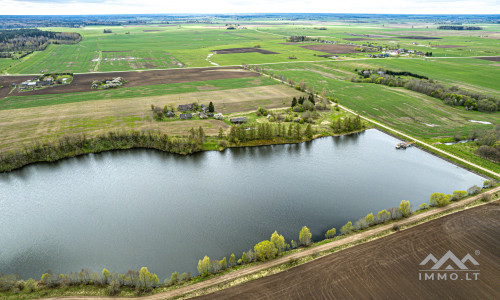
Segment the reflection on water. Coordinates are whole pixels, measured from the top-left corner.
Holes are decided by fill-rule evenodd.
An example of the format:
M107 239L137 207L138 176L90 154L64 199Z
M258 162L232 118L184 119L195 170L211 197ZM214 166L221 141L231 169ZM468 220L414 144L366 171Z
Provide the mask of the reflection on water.
M145 266L164 279L174 271L196 273L197 261L205 255L218 258L246 251L278 229L288 240L297 239L300 228L305 225L309 227L315 240L322 239L324 232L332 227L339 228L346 222L379 210L397 206L402 199L409 200L414 207L427 200L432 192L449 193L483 183L482 178L417 149L398 151L393 148L397 140L376 130L369 130L364 133L347 136L322 138L308 143L228 149L222 152L207 152L186 156L175 155L153 150L140 149L93 154L51 163L34 164L14 172L0 175L0 272L38 278L49 269L58 274L88 268L99 272L103 267L122 273Z

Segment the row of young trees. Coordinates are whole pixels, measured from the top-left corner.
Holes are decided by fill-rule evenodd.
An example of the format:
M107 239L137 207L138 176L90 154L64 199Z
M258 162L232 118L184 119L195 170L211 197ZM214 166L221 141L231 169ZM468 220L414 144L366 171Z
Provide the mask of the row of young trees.
M297 140L302 140L303 136L305 136L310 139L315 134L311 124L307 124L305 130L302 130L302 126L297 123L288 125L280 123L275 124L271 123L252 123L250 124L232 125L229 133L227 136L227 140L232 143L236 143L257 140L268 140L276 138L285 138ZM219 137L224 137L223 135L219 134Z
M257 261L265 261L273 259L279 256L290 249L294 249L300 246L306 247L312 245L312 235L309 229L305 226L303 226L299 233L299 238L298 243L293 240L288 245L283 235L281 235L276 231L272 234L269 240L265 240L258 243L251 249L245 252L243 252L241 258L237 259L234 253L229 257L229 263L227 262L226 257L220 260L211 259L207 256L199 260L197 268L199 273L203 278L211 274L215 274L228 268L238 265L246 264Z
M135 130L127 131L116 131L105 134L89 137L85 135L66 136L54 141L43 143L36 142L25 146L24 150L18 150L4 153L0 153L0 172L10 171L31 163L43 161L55 161L63 158L90 153L97 153L105 151L120 149L141 148L151 148L173 153L186 154L193 153L201 150L205 135L201 127L197 130L191 128L189 136L185 137L170 137L168 134L157 131L139 131Z
M351 79L352 82L359 82L381 84L393 87L403 87L406 89L425 94L429 96L443 100L444 104L455 106L462 106L468 110L477 110L487 112L494 112L500 110L500 99L490 96L461 89L455 86L451 87L446 87L438 83L432 79L427 80L423 79L407 78L396 77L388 74L373 74L363 79L363 76L356 76Z
M22 291L31 293L37 290L46 288L51 289L61 287L79 286L84 285L88 286L107 287L108 295L113 296L118 294L122 288L134 289L138 295L145 292L149 292L153 289L159 286L159 280L157 275L149 271L147 267L143 267L139 270L130 270L125 274L120 274L115 272L111 272L104 268L101 273L96 273L92 272L88 269L83 269L79 272L72 272L68 274L55 274L51 272L44 273L39 281L33 279L29 279L25 281L21 279L16 275L12 275L0 276L0 292L9 292L18 293Z
M340 228L340 234L345 235L357 230L359 230L389 221L409 217L412 213L410 202L406 200L402 200L399 207L394 207L387 210L385 209L380 211L376 214L370 213L364 217L357 220L354 224L350 221ZM446 195L442 193L433 193L430 197L429 204L423 203L420 205L418 210L425 210L431 207L442 207L447 205L452 201L458 201L470 195L474 195L480 192L481 188L474 185L466 191L462 191L460 190L454 191L452 195ZM327 238L332 238L336 232L335 228L330 229L325 236ZM491 186L491 182L487 180L484 182L483 187L486 188Z

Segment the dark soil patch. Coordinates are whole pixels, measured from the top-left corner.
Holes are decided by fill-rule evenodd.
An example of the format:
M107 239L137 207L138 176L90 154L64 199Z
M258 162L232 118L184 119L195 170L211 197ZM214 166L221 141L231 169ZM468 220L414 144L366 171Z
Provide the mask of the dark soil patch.
M370 38L343 38L344 40L355 41L359 41L370 40L374 40Z
M217 54L222 54L241 53L251 53L255 52L263 54L279 54L279 53L271 51L265 50L258 48L231 48L227 49L213 50L211 51Z
M357 46L349 45L348 45L326 44L320 44L316 45L313 45L299 46L306 49L318 51L333 54L342 54L353 53L358 52L353 49Z
M441 38L436 37L420 36L399 36L395 38L405 39L409 39L422 40L430 40L443 39Z
M485 60L492 61L500 61L500 56L496 56L494 57L477 57L475 58Z
M458 48L463 47L465 46L455 45L432 45L432 47L439 48Z
M258 279L211 294L196 299L208 299L376 299L380 298L393 299L408 299L412 298L427 299L500 299L500 290L498 286L500 269L500 206L497 202L446 216L394 234L329 255L271 276ZM466 280L464 272L458 272L459 280L451 280L448 273L448 280L437 280L434 273L434 280L420 280L419 276L424 277L422 270L429 269L433 265L432 261L423 266L418 265L430 254L440 260L450 250L460 260L469 254L479 263L477 267L466 261L466 268L479 270L478 280ZM469 273L469 279L475 276ZM448 264L455 266L452 262Z
M0 82L4 87L0 89L0 99L9 96L38 95L47 94L54 94L96 91L91 89L91 85L94 80L101 81L112 78L121 77L128 81L125 85L127 87L142 86L162 84L205 81L210 80L236 78L258 77L260 75L253 72L235 72L236 67L222 67L218 68L177 69L165 70L141 71L99 73L75 74L72 83L67 85L63 85L32 91L27 91L20 93L16 91L9 95L11 83L18 84L34 76L0 76ZM156 67L152 64L151 67Z

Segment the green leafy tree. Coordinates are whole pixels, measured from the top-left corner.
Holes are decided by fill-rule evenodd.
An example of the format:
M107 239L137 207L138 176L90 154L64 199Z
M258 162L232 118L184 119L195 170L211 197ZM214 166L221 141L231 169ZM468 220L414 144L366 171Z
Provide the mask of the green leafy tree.
M150 273L147 268L148 267L142 267L140 270L138 283L140 288L144 290L147 290L158 284L159 280L156 274Z
M276 230L271 236L271 238L270 240L275 246L278 251L278 255L279 254L284 251L286 247L285 240L283 236L278 234Z
M398 209L398 210L403 216L404 217L408 217L411 213L410 201L402 200Z
M466 191L456 190L458 191L454 191L452 196L451 201L456 201L461 199L467 196L467 192Z
M428 207L427 203L422 203L419 207L420 210L426 210Z
M288 127L287 137L288 135L288 137L292 137L293 134L292 133L293 126L291 123Z
M225 257L219 262L222 270L226 269L228 265L227 262L226 257Z
M219 127L219 131L218 136L219 139L223 139L224 137L224 131L222 127Z
M173 285L177 284L178 280L178 274L177 272L173 272L171 275L170 282L171 285Z
M333 229L328 230L325 235L325 238L328 239L332 238L334 237L336 233L336 229L335 228L331 228Z
M367 225L367 226L371 226L374 222L374 217L373 213L368 214L365 218L365 221Z
M254 246L254 251L256 256L258 260L265 261L268 259L271 259L275 257L278 251L273 243L270 241L265 240L261 242Z
M300 125L298 124L296 124L294 130L294 135L296 139L300 139L301 138L301 134Z
M202 144L205 140L205 133L202 127L203 126L199 126L198 133L199 139Z
M349 221L349 222L345 224L345 225L341 227L340 232L340 233L344 235L348 234L354 230L354 228L351 221Z
M430 202L431 206L435 206L442 207L447 205L450 203L451 197L450 195L446 195L442 193L432 193L430 197Z
M391 213L384 209L379 212L378 211L377 218L378 222L385 222L391 219Z
M290 244L292 249L298 248L297 247L297 243L293 240L292 239Z
M199 274L203 277L208 276L210 271L210 260L208 256L206 256L202 259L204 260L199 260L197 269L198 269Z
M309 246L312 242L312 235L309 229L305 226L303 226L299 234L299 245L304 246Z
M308 138L312 138L313 137L313 133L311 124L308 124L305 131L305 134Z
M242 258L243 263L247 263L248 262L247 259L247 253L245 252L243 252L242 256L241 260Z
M231 254L229 261L229 266L231 267L236 265L236 260L234 252L233 254Z

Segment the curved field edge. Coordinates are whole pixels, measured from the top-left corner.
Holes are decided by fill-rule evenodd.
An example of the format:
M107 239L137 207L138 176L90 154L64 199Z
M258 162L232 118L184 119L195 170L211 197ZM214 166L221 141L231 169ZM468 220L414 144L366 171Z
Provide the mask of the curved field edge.
M405 219L394 220L351 233L347 235L338 236L332 239L320 241L307 248L292 250L277 258L266 262L257 262L242 266L203 278L197 277L197 281L174 287L156 289L153 294L141 297L134 297L133 291L127 291L121 295L128 298L133 297L137 299L185 299L208 294L250 281L281 272L321 257L335 253L345 249L384 237L396 232L393 227L398 225L398 230L404 230L461 211L499 201L500 186L486 190L480 194L466 198L440 208L431 208L424 211L420 211ZM45 294L38 293L32 295L28 294L5 295L5 299L31 299L39 297L46 299L116 299L121 297L105 297L107 288L100 288L82 286L47 290ZM489 203L481 200L484 195L493 195L492 199Z

